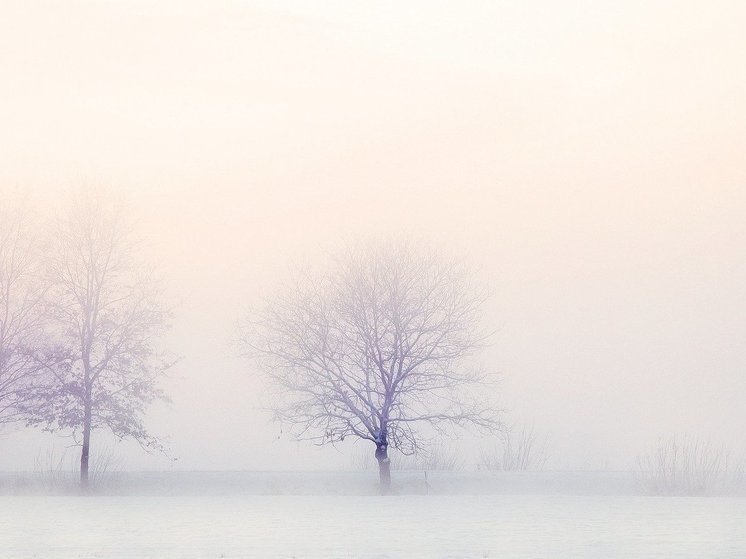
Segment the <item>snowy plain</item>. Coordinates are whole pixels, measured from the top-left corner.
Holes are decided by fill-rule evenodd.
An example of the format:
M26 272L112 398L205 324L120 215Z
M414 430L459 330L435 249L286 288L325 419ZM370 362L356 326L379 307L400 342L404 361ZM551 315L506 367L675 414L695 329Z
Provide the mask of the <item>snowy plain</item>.
M432 494L415 494L414 475L399 495L382 497L371 494L327 494L334 476L319 474L242 475L253 482L240 486L230 495L235 479L223 486L226 491L211 491L207 482L192 486L175 484L162 493L139 481L140 491L82 497L71 495L5 495L0 497L0 559L89 559L348 558L651 558L746 558L746 500L742 497L657 497L626 494L633 487L607 481L605 494L583 494L579 476L574 483L557 484L532 493L520 484L508 492L504 484L488 484L482 493L463 491L436 491L451 474L434 477ZM369 475L349 474L340 486L343 493L367 492ZM597 481L590 492L601 493L604 485ZM208 476L215 488L221 475ZM299 483L279 485L284 477ZM299 494L302 486L311 494Z

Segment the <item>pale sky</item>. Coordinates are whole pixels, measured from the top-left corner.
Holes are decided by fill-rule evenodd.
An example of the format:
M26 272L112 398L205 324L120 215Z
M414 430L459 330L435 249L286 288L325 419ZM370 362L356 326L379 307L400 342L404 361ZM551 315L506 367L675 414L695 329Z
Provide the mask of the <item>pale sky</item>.
M126 444L117 450L132 469L268 469L345 466L351 449L318 449L284 440L261 407L262 378L249 364L236 359L229 343L236 319L301 260L314 260L361 235L414 236L464 255L495 292L484 313L496 334L483 362L503 377L496 397L514 420L532 422L551 437L552 465L561 468L625 468L660 435L683 432L741 445L746 424L746 196L746 3L735 1L608 2L598 1L433 2L107 1L28 2L10 0L0 7L0 192L28 188L41 205L56 207L72 187L90 181L127 195L177 311L169 344L183 359L166 386L174 402L151 410L149 426L169 438L176 465ZM52 438L24 431L0 436L0 469L31 469Z

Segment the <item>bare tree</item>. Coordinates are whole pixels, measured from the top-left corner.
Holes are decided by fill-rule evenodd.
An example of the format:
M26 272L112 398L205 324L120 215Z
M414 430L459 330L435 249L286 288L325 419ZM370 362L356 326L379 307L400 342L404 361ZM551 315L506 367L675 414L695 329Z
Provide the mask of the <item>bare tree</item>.
M81 445L80 482L84 489L88 487L91 434L94 429L107 428L118 438L133 438L147 449L161 449L157 440L148 433L143 422L144 411L152 401L166 397L156 383L170 365L159 346L159 339L167 325L168 314L161 305L157 285L135 264L133 235L121 206L105 198L102 193L81 192L73 202L68 213L56 224L49 253L48 268L52 304L50 312L51 327L49 335L52 346L47 360L47 383L28 410L29 424L42 424L49 430L69 430Z
M343 254L326 273L306 276L292 283L242 325L240 337L246 356L254 357L280 390L275 407L276 418L292 425L295 436L321 444L338 442L354 436L374 444L382 494L391 489L389 445L408 456L422 448L428 434L471 425L491 431L499 427L498 413L471 390L487 378L471 359L486 339L479 329L480 308L485 296L471 285L465 268L432 252L406 244L381 244L355 248Z
M0 207L0 423L9 423L23 418L23 409L32 397L35 384L39 379L42 367L36 358L37 350L43 339L45 285L41 276L38 254L39 240L35 233L29 212L25 203L19 198L11 196L12 203Z

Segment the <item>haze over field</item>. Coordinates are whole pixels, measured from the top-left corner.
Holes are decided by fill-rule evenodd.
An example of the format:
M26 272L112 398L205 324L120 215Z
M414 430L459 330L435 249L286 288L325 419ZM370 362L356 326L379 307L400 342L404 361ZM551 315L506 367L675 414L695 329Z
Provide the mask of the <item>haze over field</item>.
M295 469L348 467L351 447L319 449L285 440L262 407L265 381L230 345L237 319L301 262L316 262L351 239L373 236L421 238L467 258L493 289L483 317L495 334L483 363L503 376L494 394L513 420L531 423L551 437L551 468L626 468L662 434L689 433L739 446L746 423L746 128L745 4L738 2L375 2L246 2L4 2L0 19L0 192L25 189L51 213L81 183L102 184L127 198L176 310L169 346L183 358L165 385L173 404L153 408L147 419L154 432L168 437L174 463L125 443L119 449L129 469ZM42 445L52 445L52 436L21 430L0 437L0 470L31 469ZM472 450L478 443L469 436L461 445Z

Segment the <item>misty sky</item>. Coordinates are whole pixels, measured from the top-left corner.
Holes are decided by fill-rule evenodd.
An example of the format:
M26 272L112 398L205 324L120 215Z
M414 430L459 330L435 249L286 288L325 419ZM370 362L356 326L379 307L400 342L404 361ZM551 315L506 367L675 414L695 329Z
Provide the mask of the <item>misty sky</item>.
M219 469L343 467L354 449L318 449L277 438L280 430L262 409L263 378L229 346L236 319L299 263L319 259L351 239L378 235L417 237L464 255L495 292L485 309L486 324L496 332L484 363L503 377L496 398L515 421L531 422L550 436L553 468L625 468L661 434L688 433L741 444L746 419L746 2L631 2L575 1L297 2L241 1L120 2L108 1L29 2L9 0L0 7L0 192L28 188L40 205L52 208L81 183L101 184L126 195L177 311L168 343L183 359L165 385L174 402L153 409L148 421L156 433L168 436L176 465L127 444L117 449L130 469ZM21 431L0 436L0 469L29 469L52 437ZM93 454L108 438L94 433Z

